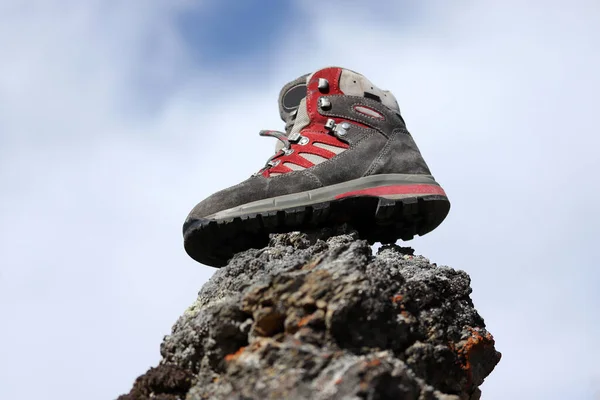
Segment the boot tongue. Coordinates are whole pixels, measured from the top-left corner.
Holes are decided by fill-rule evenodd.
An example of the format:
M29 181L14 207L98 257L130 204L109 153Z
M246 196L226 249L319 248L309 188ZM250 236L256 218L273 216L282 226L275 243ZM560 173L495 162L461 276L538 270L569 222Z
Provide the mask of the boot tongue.
M301 100L305 98L307 94L307 77L311 74L306 74L288 83L281 89L279 97L279 109L281 118L286 124L286 134L289 134L292 129Z

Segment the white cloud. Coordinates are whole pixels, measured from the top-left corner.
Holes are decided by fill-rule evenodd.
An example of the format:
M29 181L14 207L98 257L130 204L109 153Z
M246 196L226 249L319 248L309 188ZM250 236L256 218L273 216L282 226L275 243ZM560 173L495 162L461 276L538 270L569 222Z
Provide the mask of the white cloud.
M272 150L273 143L263 143L263 153L247 153L242 136L255 143L260 121L265 123L276 100L256 98L249 104L252 88L239 87L236 96L218 86L213 77L191 69L174 36L167 45L145 51L156 44L156 35L171 32L176 5L136 3L124 6L118 4L54 2L51 7L30 3L30 8L12 9L0 14L2 60L0 75L0 179L4 188L0 207L0 266L0 335L4 344L0 354L3 383L0 388L1 398L110 398L128 390L136 376L158 361L160 341L213 270L193 262L182 250L181 225L191 206L226 182L230 183L254 171L233 168L241 159L258 169ZM249 131L229 115L233 111L252 126ZM164 91L160 99L141 96L157 88ZM36 385L27 385L33 375Z
M485 399L528 398L589 398L598 370L595 361L599 355L592 345L600 330L600 320L595 310L600 301L595 288L600 281L591 250L592 239L598 237L600 214L595 206L600 199L595 179L599 164L596 154L600 140L594 130L596 97L600 89L598 48L600 31L597 25L600 7L594 2L483 2L446 5L442 12L429 13L418 25L394 24L402 18L402 9L388 12L384 26L362 21L364 5L347 11L337 1L321 12L329 17L327 25L317 21L307 29L320 40L305 63L314 67L314 61L346 65L367 75L377 84L394 90L409 126L434 172L449 194L454 206L447 221L433 234L414 240L417 250L442 263L467 270L473 278L474 299L505 357L483 387Z
M255 69L246 76L207 71L192 63L174 32L176 12L189 4L165 2L30 2L16 4L0 1L0 178L3 191L0 201L0 336L6 345L0 350L1 398L110 398L128 390L135 377L157 362L160 340L212 271L188 259L182 249L180 226L193 204L224 186L238 182L259 168L273 150L273 143L256 136L259 129L280 127L275 103L280 84L324 65L343 65L363 73L380 86L394 90L409 126L436 176L448 191L454 206L448 219L436 232L414 241L413 245L436 262L467 270L473 278L474 299L505 357L484 386L484 399L589 397L600 374L592 341L600 332L597 312L599 275L593 263L592 240L598 237L597 149L600 141L595 133L595 100L600 90L597 22L600 8L591 2L432 2L407 10L400 5L386 7L386 21L379 23L375 9L367 13L357 1L343 8L338 1L321 4L316 19L314 6L304 3L305 13L281 40L276 75L264 78Z

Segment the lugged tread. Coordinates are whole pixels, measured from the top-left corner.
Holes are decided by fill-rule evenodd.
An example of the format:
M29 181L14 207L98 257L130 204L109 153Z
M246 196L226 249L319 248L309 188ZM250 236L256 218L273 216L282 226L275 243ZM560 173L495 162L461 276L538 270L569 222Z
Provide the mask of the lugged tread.
M268 244L269 234L312 229L348 223L359 232L360 237L370 242L393 243L399 239L410 240L416 235L423 235L433 230L444 220L450 209L450 204L446 196L433 195L393 200L369 196L348 198L294 208L255 214L249 214L224 221L212 221L201 219L189 223L184 229L184 245L188 254L198 262L216 267L224 266L234 254L252 248L262 248Z

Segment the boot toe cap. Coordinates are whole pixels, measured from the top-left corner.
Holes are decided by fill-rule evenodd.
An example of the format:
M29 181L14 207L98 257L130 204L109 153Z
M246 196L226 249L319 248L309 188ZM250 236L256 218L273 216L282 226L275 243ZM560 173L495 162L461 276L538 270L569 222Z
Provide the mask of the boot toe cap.
M191 211L185 221L183 230L186 231L190 225L199 220L208 220L210 216L218 212L250 202L261 199L265 194L266 183L263 177L258 176L250 178L237 185L227 188L213 194L196 205Z

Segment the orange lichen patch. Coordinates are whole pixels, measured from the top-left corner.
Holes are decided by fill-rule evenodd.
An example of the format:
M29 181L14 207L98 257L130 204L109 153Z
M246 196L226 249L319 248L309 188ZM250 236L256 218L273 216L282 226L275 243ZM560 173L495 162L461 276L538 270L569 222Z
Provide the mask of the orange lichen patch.
M244 346L245 347L240 347L235 353L229 354L225 356L225 361L229 362L234 360L238 358L244 351L246 347Z
M480 332L475 330L471 328L471 336L467 339L465 344L459 349L459 354L463 356L465 362L464 367L467 371L471 369L470 361L472 356L475 352L480 350L487 346L494 346L494 340L492 336L488 331L484 337Z
M301 319L298 323L298 327L302 327L308 324L309 322L312 318L313 317L312 314L307 316L306 316Z
M377 359L373 359L375 360L370 361L368 364L369 367L373 367L381 365L381 360Z
M392 297L392 302L396 304L397 303L401 302L403 298L403 295L399 294L397 294Z
M334 385L338 385L342 383L342 378L338 378L334 383L336 384Z
M375 367L381 365L381 360L379 359L372 359L374 360L366 361L364 365L366 367Z
M469 327L469 329L471 336L464 341L458 344L458 348L450 347L458 353L461 364L461 368L467 372L468 382L468 386L473 383L473 367L472 363L473 359L481 355L491 347L493 350L495 342L492 335L488 332L483 336L480 331Z

